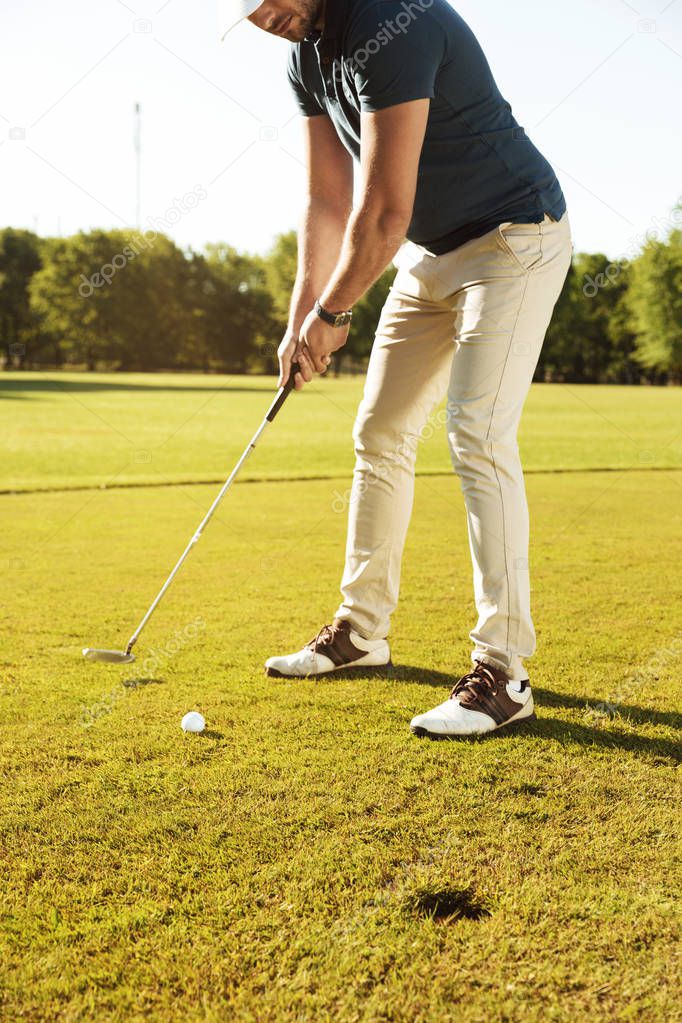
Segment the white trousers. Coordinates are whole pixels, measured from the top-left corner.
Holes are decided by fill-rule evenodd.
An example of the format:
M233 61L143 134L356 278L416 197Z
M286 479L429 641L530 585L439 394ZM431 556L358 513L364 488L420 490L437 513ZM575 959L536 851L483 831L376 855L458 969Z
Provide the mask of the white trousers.
M355 630L368 639L385 637L398 600L402 554L413 503L415 461L422 434L430 415L448 393L446 428L453 467L460 479L466 510L478 620L470 636L473 644L472 661L481 660L507 671L512 679L526 678L523 660L534 653L536 642L530 607L528 508L517 440L519 422L551 316L571 263L572 245L568 215L556 222L547 217L541 224L506 224L440 257L409 241L402 245L393 262L399 270L381 314L354 431L356 462L350 500L346 561L341 587L343 600L336 617L350 620Z

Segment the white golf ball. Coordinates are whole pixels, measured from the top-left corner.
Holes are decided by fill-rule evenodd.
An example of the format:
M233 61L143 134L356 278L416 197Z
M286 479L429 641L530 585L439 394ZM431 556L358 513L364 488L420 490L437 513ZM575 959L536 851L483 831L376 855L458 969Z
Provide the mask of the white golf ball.
M202 732L205 728L206 723L204 717L199 712L193 711L184 715L181 722L182 729L186 732L198 733Z

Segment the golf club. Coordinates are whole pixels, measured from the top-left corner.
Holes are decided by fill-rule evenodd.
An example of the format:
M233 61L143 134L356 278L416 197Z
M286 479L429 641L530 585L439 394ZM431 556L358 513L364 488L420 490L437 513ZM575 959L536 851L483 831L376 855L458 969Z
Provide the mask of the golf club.
M201 536L204 529L212 517L232 483L256 445L260 437L266 428L275 418L294 387L294 375L301 370L295 361L291 366L287 382L281 387L258 429L244 451L197 529L154 600L129 640L125 650L116 650L87 647L83 649L83 655L87 660L109 663L130 663L135 659L132 649L143 629L157 607L193 547Z

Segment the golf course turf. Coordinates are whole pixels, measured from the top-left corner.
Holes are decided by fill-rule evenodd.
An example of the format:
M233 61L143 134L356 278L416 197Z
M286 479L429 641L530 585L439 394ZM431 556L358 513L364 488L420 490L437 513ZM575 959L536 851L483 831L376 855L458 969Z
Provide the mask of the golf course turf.
M10 373L0 377L2 645L0 652L0 1019L10 1021L451 1021L682 1020L679 961L680 705L682 666L682 389L539 385L532 388L520 437L532 523L531 571L538 650L528 664L539 719L509 734L438 744L409 734L410 718L444 699L454 678L470 668L468 633L475 623L466 523L459 483L450 471L443 418L435 412L419 446L415 508L404 563L401 602L391 630L393 669L315 681L270 680L262 673L265 657L303 645L337 608L353 457L350 430L363 379L320 380L289 398L138 642L135 663L119 667L83 661L83 646L122 648L269 406L274 378ZM206 716L204 735L183 734L179 721L191 709Z

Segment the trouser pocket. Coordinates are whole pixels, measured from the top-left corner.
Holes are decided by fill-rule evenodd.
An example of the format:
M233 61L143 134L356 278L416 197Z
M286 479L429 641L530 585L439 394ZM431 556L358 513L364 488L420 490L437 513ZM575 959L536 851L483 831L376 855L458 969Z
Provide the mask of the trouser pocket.
M523 273L530 272L543 261L543 224L520 224L505 222L498 227L497 236L500 247Z

